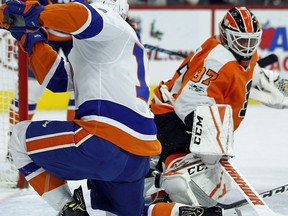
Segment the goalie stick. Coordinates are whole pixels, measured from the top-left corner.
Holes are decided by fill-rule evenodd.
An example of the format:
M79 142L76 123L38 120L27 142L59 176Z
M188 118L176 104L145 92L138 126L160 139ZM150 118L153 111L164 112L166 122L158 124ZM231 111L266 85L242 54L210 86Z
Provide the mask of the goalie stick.
M155 46L148 44L144 44L144 47L147 49L152 50L157 52L161 52L169 55L173 55L185 58L187 57L187 55L177 52L176 52ZM261 59L260 59L257 61L260 67L265 67L274 63L278 61L278 57L277 55L272 53Z
M263 192L259 194L250 186L248 184L239 173L240 172L235 170L237 169L231 165L231 163L225 160L221 160L221 164L225 170L228 175L233 178L234 181L237 181L246 192L247 196L251 196L252 202L258 203L259 201L259 204L263 202L266 206L267 210L261 211L260 216L264 213L263 215L267 215L266 212L269 215L275 215L273 212L271 213L268 206L267 206L261 198L271 197L271 196L285 192L288 190L288 184L279 187ZM226 204L220 203L213 199L208 196L191 178L190 186L200 203L204 204L209 207L214 206L218 206L224 209L225 210L238 208L245 205L249 203L250 202L246 199L240 200L230 204ZM240 215L241 215L239 210L235 211Z
M192 178L191 177L190 187L192 188L193 192L201 204L201 205L205 205L207 207L218 206L224 209L224 210L235 209L239 208L248 204L250 203L245 199L242 199L228 204L220 203L213 199L209 196L194 182ZM259 193L260 197L263 198L267 198L280 194L284 193L288 191L288 184L285 184L285 185L275 188ZM151 172L151 176L156 176L157 174L159 179L160 172L155 169ZM153 178L153 181L150 180L149 186L145 186L146 189L149 188L157 182L157 180ZM148 203L152 202L151 201L149 197L146 201ZM240 216L240 212L236 210L236 211Z
M283 193L288 191L288 184L269 190L268 190L258 194L263 198L266 198L271 197L275 195ZM219 203L215 204L225 209L238 208L248 204L248 201L245 199L243 199L229 204Z
M244 177L230 161L226 160L221 160L220 163L222 166L223 170L230 178L248 202L253 208L257 213L260 216L280 216L280 214L277 214L271 210L267 204L266 204L262 198L255 190L247 181Z

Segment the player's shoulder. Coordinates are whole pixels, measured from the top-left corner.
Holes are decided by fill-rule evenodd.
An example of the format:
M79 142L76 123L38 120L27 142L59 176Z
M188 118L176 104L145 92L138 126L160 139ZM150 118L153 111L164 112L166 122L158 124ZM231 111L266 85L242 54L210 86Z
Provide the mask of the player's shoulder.
M211 39L213 46L211 44L210 49L207 50L207 54L205 59L204 61L206 66L209 66L209 68L213 69L216 71L220 70L223 66L229 63L230 65L232 62L232 66L235 62L235 65L237 62L233 54L219 42L215 41L215 39Z

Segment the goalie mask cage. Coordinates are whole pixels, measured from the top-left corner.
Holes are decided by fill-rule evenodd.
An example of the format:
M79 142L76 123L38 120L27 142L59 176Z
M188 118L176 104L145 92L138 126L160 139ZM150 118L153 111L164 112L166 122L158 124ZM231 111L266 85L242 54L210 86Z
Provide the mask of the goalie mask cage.
M27 79L28 75L27 56L18 46L18 42L12 37L8 31L0 30L0 102L0 190L3 188L22 188L26 187L26 183L25 179L18 171L14 165L11 156L9 153L8 143L11 135L11 129L13 126L12 122L26 120L28 115L28 106ZM15 111L9 112L11 106L20 107ZM18 101L14 99L18 97Z

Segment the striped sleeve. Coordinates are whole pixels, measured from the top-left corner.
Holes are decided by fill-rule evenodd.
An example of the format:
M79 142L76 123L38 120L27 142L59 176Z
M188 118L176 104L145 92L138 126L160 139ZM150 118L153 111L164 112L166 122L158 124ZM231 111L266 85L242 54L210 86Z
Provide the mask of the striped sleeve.
M100 33L103 28L103 19L96 10L87 3L80 1L70 2L72 3L62 4L54 4L46 6L39 16L39 21L43 26L48 28L66 33L71 34L78 39L84 39L88 38L93 37Z
M33 51L29 58L30 65L33 72L38 82L54 92L66 92L70 88L69 83L71 83L71 78L70 74L69 67L65 67L65 63L63 58L56 53L58 52L54 51L48 44L42 42L36 43L33 47Z

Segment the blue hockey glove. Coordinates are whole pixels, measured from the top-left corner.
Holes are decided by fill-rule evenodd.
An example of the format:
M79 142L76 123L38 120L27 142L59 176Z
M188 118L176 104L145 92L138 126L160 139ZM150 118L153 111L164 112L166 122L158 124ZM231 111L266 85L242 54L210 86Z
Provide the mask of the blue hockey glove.
M22 37L21 42L20 44L22 45L28 54L30 56L32 52L32 49L35 43L40 42L42 41L47 43L47 36L48 38L47 31L43 28L39 28L38 30L30 32L26 32L25 37Z
M24 18L25 22L25 27L29 29L34 29L34 30L39 28L42 27L38 22L38 18L41 12L44 8L44 7L40 5L38 1L27 1L26 3L16 0L10 0L12 1L7 1L4 8L4 16L12 18L9 21L10 26L13 26L13 23L16 16L17 19L17 15L21 16ZM11 15L15 15L11 17Z
M20 41L22 37L25 33L25 31L10 31L11 35L18 41Z
M40 0L37 2L41 3L39 4L45 6L49 4L49 1L47 0Z

